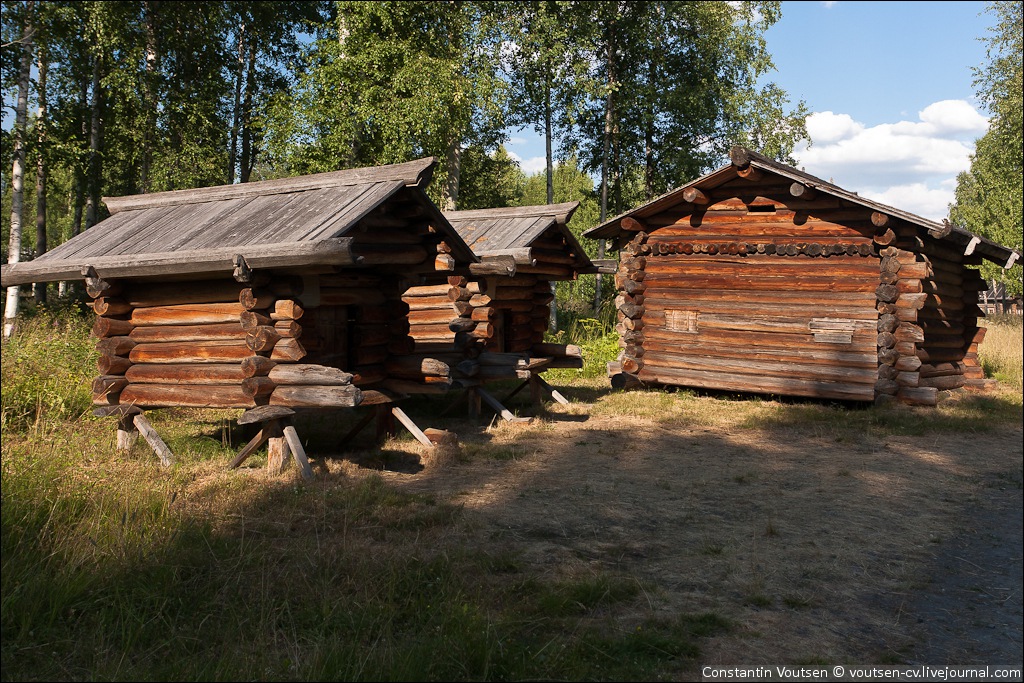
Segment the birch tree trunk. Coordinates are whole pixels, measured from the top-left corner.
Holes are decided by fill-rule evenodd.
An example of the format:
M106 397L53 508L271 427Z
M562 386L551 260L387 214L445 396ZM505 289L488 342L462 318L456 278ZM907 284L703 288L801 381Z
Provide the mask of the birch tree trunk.
M38 112L36 124L38 133L36 196L36 240L33 258L37 258L46 252L48 247L46 211L47 207L46 184L46 161L45 157L47 129L48 128L46 94L47 60L44 52L41 47L38 52L37 66L38 76ZM43 282L34 284L34 299L37 304L45 304L47 297L47 283Z
M16 103L16 116L13 134L12 195L11 229L9 243L8 262L12 264L19 262L22 243L23 195L25 153L25 134L27 115L28 92L32 60L34 28L32 18L35 3L30 0L26 5L26 13L24 34L22 40L22 54L18 77L18 95ZM8 339L13 331L19 307L20 287L14 286L7 288L4 327L4 337Z

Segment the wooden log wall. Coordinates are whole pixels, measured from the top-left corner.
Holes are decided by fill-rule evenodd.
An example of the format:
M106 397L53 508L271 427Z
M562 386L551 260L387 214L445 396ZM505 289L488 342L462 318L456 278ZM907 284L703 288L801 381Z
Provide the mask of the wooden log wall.
M740 177L713 193L697 211L693 205L673 209L645 220L631 241L623 246L616 281L621 353L618 365L626 377L645 382L737 391L865 401L874 400L878 366L876 293L879 263L871 226L863 211L856 218L832 198L801 199L788 196L789 186L756 186Z
M897 237L894 245L883 250L882 284L892 279L886 266L889 260L900 263L897 280L893 283L900 291L896 313L903 327L893 333L903 337L896 340L895 348L899 353L900 372L880 368L880 383L883 376L902 383L896 394L903 401L914 404L935 405L940 391L963 387L982 387L985 383L983 371L977 356L978 346L984 337L985 329L977 324L983 313L977 304L978 292L986 287L978 271L967 267L979 263L978 257L964 255L961 250L932 238L914 226L898 225L893 229ZM916 365L912 375L906 371ZM884 357L880 350L880 363ZM880 312L884 304L880 301Z
M514 277L491 278L489 283L490 305L500 328L486 338L485 347L490 352L529 353L534 345L543 342L550 315L550 306L554 299L551 289L551 282L547 276L524 275L517 273Z
M93 309L98 315L92 332L100 339L97 344L99 377L93 382L93 402L97 405L131 404L140 407L254 407L254 396L243 391L241 361L252 353L239 320L245 309L238 300L242 286L235 282L218 280L163 284L122 282L94 292Z

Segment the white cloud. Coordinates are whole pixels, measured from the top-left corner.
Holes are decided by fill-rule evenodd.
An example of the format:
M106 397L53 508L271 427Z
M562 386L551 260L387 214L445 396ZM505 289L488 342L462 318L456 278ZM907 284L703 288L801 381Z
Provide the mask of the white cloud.
M546 158L543 156L535 156L524 159L512 150L506 150L511 158L518 163L522 172L528 176L543 171L546 167Z
M821 3L824 7L829 8L831 8L837 4L838 4L838 0L823 0Z
M918 120L866 126L845 114L830 112L814 113L807 118L808 131L813 142L811 148L801 147L793 152L799 167L809 173L827 179L846 189L899 208L936 220L947 215L948 205L953 199L957 174L969 168L974 141L987 130L987 119L964 100L944 100L930 105L918 113Z
M517 137L513 136L508 139L506 143L506 147L513 145L521 145L526 143L528 141L522 137Z

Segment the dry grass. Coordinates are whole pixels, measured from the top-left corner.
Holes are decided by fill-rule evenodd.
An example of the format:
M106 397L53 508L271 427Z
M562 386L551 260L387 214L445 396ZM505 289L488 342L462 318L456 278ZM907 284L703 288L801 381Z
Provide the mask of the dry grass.
M691 680L701 664L772 663L886 663L914 661L925 636L920 602L938 576L937 558L953 551L998 497L1020 518L1022 391L1008 384L991 394L954 393L934 408L862 407L675 391L610 392L604 379L583 379L558 387L572 405L548 404L531 424L468 420L454 411L442 418L437 401L402 404L419 425L449 429L461 437L458 448L427 449L404 433L377 446L365 435L341 451L335 442L354 418L350 413L298 422L317 477L305 484L291 466L283 476L268 476L262 454L232 472L223 467L247 439L229 411L156 410L150 418L178 457L174 467L164 469L142 443L128 456L116 455L111 421L35 419L27 429L3 431L3 668L7 679L391 679L460 680L525 679ZM518 401L509 407L525 414L533 409Z

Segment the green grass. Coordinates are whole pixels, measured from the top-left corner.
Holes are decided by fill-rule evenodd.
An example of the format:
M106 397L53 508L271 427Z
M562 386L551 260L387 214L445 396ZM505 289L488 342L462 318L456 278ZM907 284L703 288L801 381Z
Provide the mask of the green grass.
M525 576L514 553L482 553L472 545L462 507L428 495L399 491L373 472L354 476L321 472L313 484L264 477L259 456L232 473L222 468L245 439L228 411L163 410L150 419L177 455L174 468L161 468L143 443L126 455L115 454L112 423L90 415L89 385L96 371L87 320L67 314L40 314L23 322L18 335L3 347L2 556L0 619L2 680L375 680L636 679L682 670L697 656L701 634L728 626L714 616L683 616L671 621L635 620L650 609L636 579L601 572L575 579ZM501 460L516 457L516 444L494 444L468 456Z

